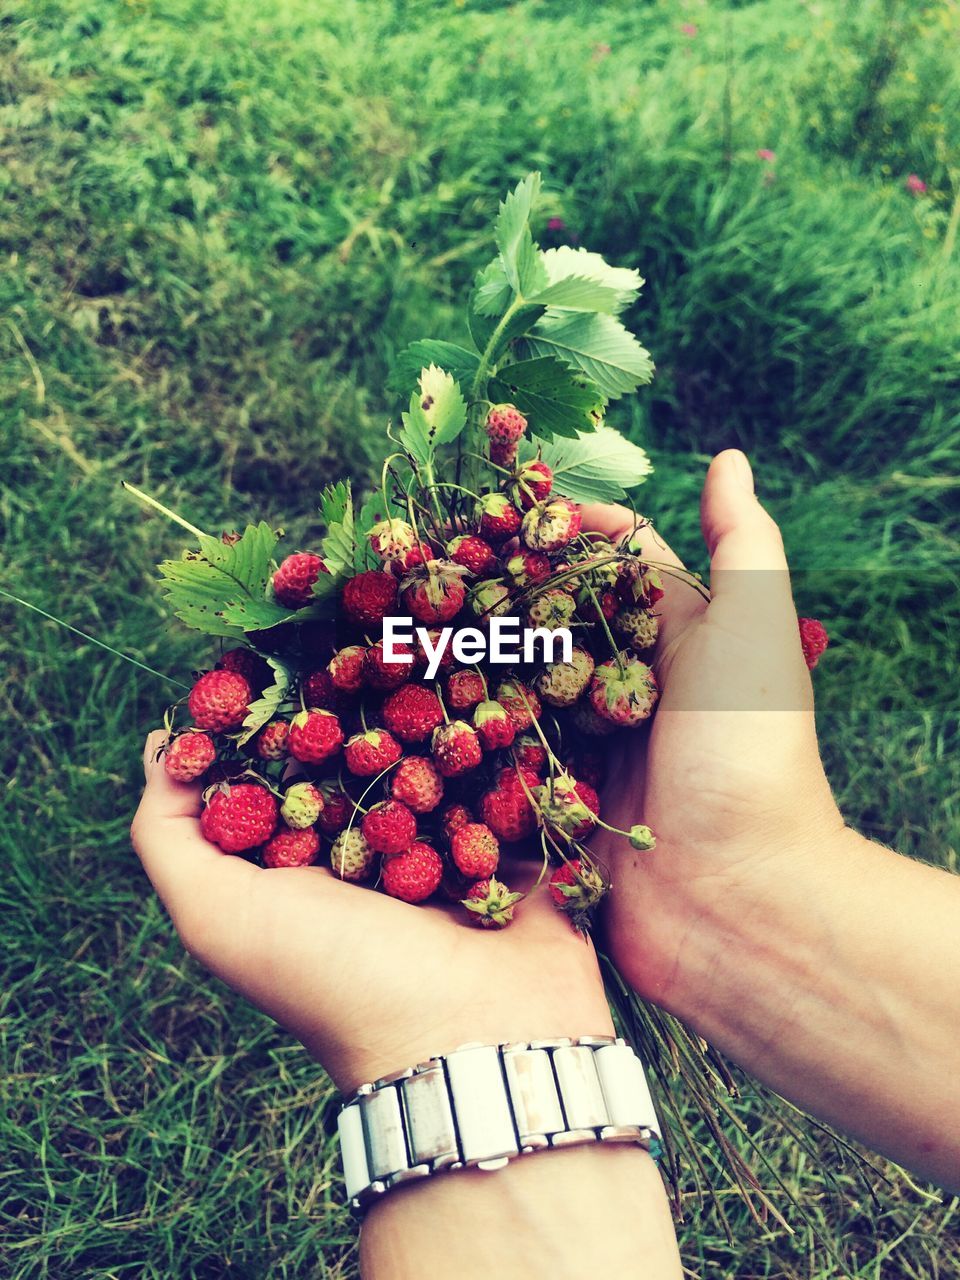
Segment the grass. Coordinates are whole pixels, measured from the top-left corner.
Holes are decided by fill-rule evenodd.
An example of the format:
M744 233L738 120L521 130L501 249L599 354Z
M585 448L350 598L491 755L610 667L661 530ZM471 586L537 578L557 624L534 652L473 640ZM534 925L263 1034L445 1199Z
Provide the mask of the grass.
M649 445L658 467L644 498L663 531L702 570L695 499L708 453L730 443L750 449L762 495L783 524L802 610L825 618L835 641L818 674L819 717L829 775L848 819L873 837L956 869L960 840L957 664L960 443L958 264L960 83L953 56L960 12L952 0L717 4L363 2L199 0L9 0L0 18L0 322L2 586L163 672L184 673L205 657L195 639L165 622L151 566L178 544L168 526L143 516L118 487L126 477L211 529L267 513L307 539L320 484L345 470L364 475L395 405L382 389L392 353L413 336L458 332L453 304L490 251L484 236L497 195L532 165L547 174L549 214L567 225L543 243L577 237L649 279L634 321L659 363L654 387L611 417ZM21 608L1 603L6 821L0 829L2 1138L0 1259L11 1280L181 1276L202 1280L354 1274L353 1229L340 1207L331 1089L293 1044L185 959L127 847L141 738L170 694L170 687ZM681 1233L687 1268L710 1277L928 1277L960 1274L954 1212L891 1170L868 1191L826 1137L816 1162L778 1128L771 1105L748 1096L740 1105L778 1177L807 1215L783 1205L797 1234L758 1228L733 1197L690 1207ZM911 172L928 184L916 198L903 185Z

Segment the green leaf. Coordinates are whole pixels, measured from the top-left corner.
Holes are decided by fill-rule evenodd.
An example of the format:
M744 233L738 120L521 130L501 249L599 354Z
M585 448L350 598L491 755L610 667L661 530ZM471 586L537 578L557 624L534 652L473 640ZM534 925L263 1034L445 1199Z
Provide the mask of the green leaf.
M512 402L528 417L540 435L572 435L595 428L597 415L603 414L604 400L598 388L554 357L542 357L505 366L490 383L488 393L492 399Z
M434 365L421 371L420 390L411 396L409 412L402 415L404 427L399 441L419 466L426 467L431 464L436 447L452 442L460 434L466 421L466 407L459 385L450 374Z
M614 267L607 263L601 255L582 248L563 246L543 252L542 259L551 285L570 278L588 279L615 291L618 296L618 303L614 310L618 311L634 300L644 282L638 272L632 269Z
M275 674L274 683L266 688L258 699L250 703L247 715L243 723L243 732L238 739L238 745L243 745L261 728L270 721L286 698L292 684L292 673L289 667L272 657L267 657L267 661Z
M356 554L352 495L350 481L341 481L326 488L321 495L320 508L327 530L321 544L322 554L330 575L336 576L353 567ZM314 587L314 594L326 595L326 588L323 581L328 575L321 575Z
M581 370L590 381L594 382L608 399L615 399L652 379L653 365L649 354L623 325L611 315L557 311L545 314L525 339L533 356L556 356L570 366Z
M592 432L580 434L575 439L554 441L538 441L542 458L554 471L554 490L578 502L611 502L624 499L627 490L640 485L653 470L646 451L625 438L612 428L603 426Z
M523 294L524 290L521 280L525 273L532 273L531 279L535 278L538 267L546 280L545 272L535 253L531 253L533 246L529 228L529 217L540 192L541 180L539 173L534 172L527 175L501 203L496 224L496 241L505 275L514 293Z
M500 258L496 256L477 275L475 286L471 299L471 307L479 317L500 317L512 301L513 293ZM481 342L473 335L478 347L482 349L486 340Z
M187 552L181 560L163 562L160 566L163 588L175 615L188 625L210 635L239 638L245 629L232 613L248 604L267 603L265 597L273 566L273 552L279 539L277 534L265 521L255 526L248 526L238 541L231 545L209 535L200 537L200 552Z
M393 364L388 382L388 389L405 395L417 380L422 369L429 364L434 363L447 370L456 381L467 384L474 375L479 363L479 357L476 353L454 343L441 340L421 340L412 343L398 354Z
M534 295L530 297L530 301L551 307L567 310L615 314L622 305L620 292L616 288L585 277L570 276L547 285Z
M448 372L432 363L428 368L423 370L420 377L421 407L427 420L435 446L450 443L458 437L466 422L466 407L458 381Z

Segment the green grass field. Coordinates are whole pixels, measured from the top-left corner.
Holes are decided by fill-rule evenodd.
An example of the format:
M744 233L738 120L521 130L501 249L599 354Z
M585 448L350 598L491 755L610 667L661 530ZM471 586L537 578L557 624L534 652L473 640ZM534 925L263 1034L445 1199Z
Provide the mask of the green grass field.
M751 451L762 496L783 524L802 610L825 619L835 642L817 674L819 716L828 770L847 818L870 836L958 870L960 842L960 287L960 7L955 0L718 3L353 0L10 0L0 9L0 585L154 668L182 676L206 648L165 618L152 566L179 545L171 526L146 516L120 490L127 478L207 528L267 514L298 540L313 529L318 488L345 470L364 477L396 405L383 388L392 353L419 335L461 337L456 303L491 250L486 234L499 194L534 166L546 175L545 245L578 239L649 280L632 322L658 363L655 384L610 417L648 447L658 468L642 494L646 511L699 570L696 497L709 453L731 443ZM170 686L26 610L0 599L5 820L0 828L1 987L0 1272L11 1280L135 1277L214 1280L354 1275L353 1225L340 1208L332 1089L295 1045L186 959L127 845L143 736L171 696ZM776 1126L776 1107L749 1088L740 1107L770 1162L760 1177L796 1230L758 1226L732 1194L685 1206L683 1256L691 1276L879 1279L960 1276L957 1208L888 1168L865 1181L829 1138L813 1133L823 1158L815 1162Z

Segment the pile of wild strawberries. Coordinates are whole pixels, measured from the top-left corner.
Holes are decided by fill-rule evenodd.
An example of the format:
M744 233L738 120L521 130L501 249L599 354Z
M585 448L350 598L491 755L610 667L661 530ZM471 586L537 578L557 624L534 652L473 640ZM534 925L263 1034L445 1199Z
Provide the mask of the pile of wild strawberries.
M584 843L599 824L603 758L597 738L647 721L659 696L655 675L645 660L657 640L661 575L637 554L637 527L618 544L582 529L580 509L554 492L552 471L541 459L517 462L517 447L528 422L512 405L491 408L485 426L495 489L478 496L471 517L438 522L384 518L365 533L381 567L357 573L341 584L337 623L281 628L284 660L297 674L275 717L240 745L249 706L275 678L264 656L254 648L230 648L193 686L186 703L194 726L172 734L163 751L166 770L179 783L204 783L203 834L227 852L257 857L268 868L301 867L323 861L343 880L367 883L404 902L421 903L438 894L462 905L471 920L485 927L506 926L522 896L498 878L503 845L535 850L555 904L583 927L608 886L605 874ZM383 618L411 615L415 626L481 625L496 615L517 616L532 627L571 629L575 641L570 661L512 667L457 664L448 645L436 681L425 680L426 655L420 646L405 649L413 665L384 661ZM318 554L303 552L287 556L272 577L273 598L293 610L311 604L314 582L329 569ZM653 848L653 833L640 824L621 834L639 849ZM277 651L278 635L270 631L251 636L265 652ZM827 639L812 632L804 640L816 660Z

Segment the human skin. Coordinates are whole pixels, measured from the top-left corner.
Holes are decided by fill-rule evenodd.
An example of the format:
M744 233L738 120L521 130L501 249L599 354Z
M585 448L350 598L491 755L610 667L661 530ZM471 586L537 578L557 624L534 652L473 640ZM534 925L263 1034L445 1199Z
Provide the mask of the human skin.
M751 469L742 452L730 450L713 459L702 496L702 528L711 559L709 604L679 576L667 576L654 667L664 691L649 733L624 741L622 761L603 798L608 823L625 829L642 820L657 834L656 850L642 854L606 830L593 843L614 879L603 922L607 948L627 981L644 997L667 1009L789 1100L929 1179L956 1190L960 1178L960 877L898 855L848 829L830 791L818 752L811 682L803 660L782 538L755 495ZM585 525L616 538L634 525L632 512L596 506L585 511ZM650 530L645 530L643 556L676 571L681 562Z
M199 833L200 789L171 781L156 756L165 736L152 733L145 749L146 787L131 830L134 847L190 954L294 1034L343 1091L461 1045L614 1033L594 950L540 892L523 902L512 925L504 931L484 931L463 920L462 908L408 905L365 887L341 882L323 866L265 870L210 845ZM572 1277L594 1272L674 1280L682 1274L666 1194L653 1161L640 1147L600 1144L531 1154L494 1173L473 1170L440 1175L386 1194L369 1211L361 1235L361 1265L366 1280L400 1280L427 1275L478 1277ZM522 870L506 868L504 877L519 888Z

